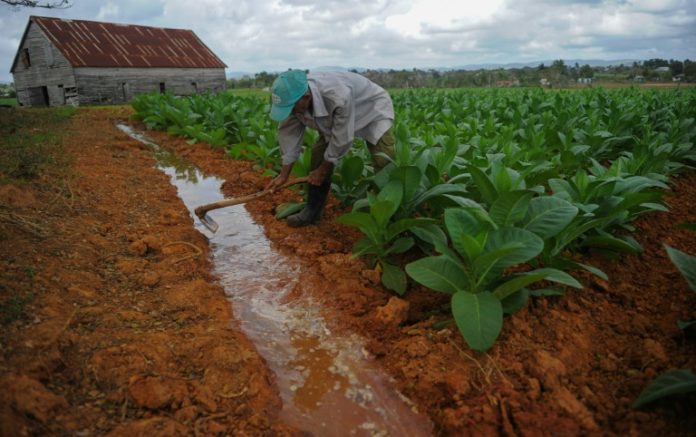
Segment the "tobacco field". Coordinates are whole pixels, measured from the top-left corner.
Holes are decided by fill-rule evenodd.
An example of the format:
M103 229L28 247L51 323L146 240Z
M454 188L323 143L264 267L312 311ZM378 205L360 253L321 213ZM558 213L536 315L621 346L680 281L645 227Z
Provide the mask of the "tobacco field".
M308 292L333 331L356 334L365 340L364 350L428 423L431 435L685 435L694 429L696 286L696 88L588 90L505 89L394 90L396 154L390 165L375 173L368 150L361 139L336 168L323 220L313 227L290 229L283 219L302 207L305 195L302 187L275 193L244 206L273 249L302 265L286 301ZM4 152L0 193L1 280L3 325L0 385L7 394L1 410L2 435L302 435L302 426L284 422L277 379L240 327L241 310L225 298L210 257L213 250L165 176L156 171L152 151L115 128L114 123L130 123L166 150L224 181L220 190L229 198L260 191L281 168L275 123L268 118L269 97L226 93L214 95L141 94L130 106L83 108L56 117L54 110L7 109L2 126ZM28 141L42 144L38 154L16 155L8 145ZM295 178L307 175L311 156L308 146L293 170ZM308 130L303 141L310 147L319 135ZM367 426L363 435L381 435Z

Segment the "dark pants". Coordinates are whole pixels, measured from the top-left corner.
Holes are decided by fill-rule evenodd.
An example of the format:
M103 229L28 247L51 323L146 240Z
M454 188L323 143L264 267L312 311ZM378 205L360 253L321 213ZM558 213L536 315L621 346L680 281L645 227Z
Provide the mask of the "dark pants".
M308 184L308 194L306 206L301 212L288 217L288 224L293 227L297 227L304 226L318 222L320 219L328 193L331 187L331 178L333 171L333 165L325 178L319 186ZM375 172L387 165L389 162L386 158L374 155L381 152L393 158L394 154L394 148L395 140L389 129L380 139L375 145L368 143L368 147L373 159ZM312 147L311 169L313 170L319 167L324 160L324 155L328 145L326 140L321 136Z
M379 156L375 156L379 153L383 153L390 157L394 158L394 151L395 139L389 128L383 135L376 144L367 143L369 152L371 153L375 169L376 172L386 166L389 162L386 158ZM328 146L328 143L322 135L319 138L312 147L311 171L315 169L323 162L325 152Z

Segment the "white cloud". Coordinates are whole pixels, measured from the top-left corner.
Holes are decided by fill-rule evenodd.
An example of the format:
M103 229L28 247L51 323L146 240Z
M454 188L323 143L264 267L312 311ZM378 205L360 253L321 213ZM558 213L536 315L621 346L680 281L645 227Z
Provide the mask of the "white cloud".
M100 8L95 20L100 21L108 21L116 19L120 16L120 7L112 2L108 2L108 3Z
M475 29L479 24L489 22L503 5L505 0L489 0L485 2L473 0L455 2L447 0L415 0L411 6L406 12L389 16L385 23L388 28L402 35L424 38L429 34L443 32L457 32L464 31L468 28Z
M476 0L198 0L91 0L75 2L72 8L65 10L38 10L24 9L14 12L0 4L0 81L10 81L9 68L28 18L32 14L191 29L228 65L230 71L279 71L290 67L307 68L322 66L408 68L452 67L478 63L502 63L587 58L597 59L696 58L696 1L685 0Z

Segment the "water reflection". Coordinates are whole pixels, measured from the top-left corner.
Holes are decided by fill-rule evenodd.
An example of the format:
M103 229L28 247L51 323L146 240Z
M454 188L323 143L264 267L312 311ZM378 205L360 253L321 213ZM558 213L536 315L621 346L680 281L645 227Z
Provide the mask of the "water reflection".
M275 375L283 406L280 417L289 424L319 436L374 435L417 436L430 435L432 428L428 420L415 413L409 402L393 389L389 381L366 355L358 336L340 336L328 330L317 305L307 298L294 299L288 303L283 303L289 292L297 287L302 268L299 263L282 256L273 250L260 227L253 222L243 205L212 211L211 214L221 229L214 235L196 220L193 211L199 205L220 200L224 197L219 190L222 180L206 176L191 164L155 144L126 125L117 125L120 129L153 148L160 169L168 175L191 214L198 230L208 236L213 249L215 271L233 304L235 315L245 333L253 342ZM310 296L300 290L299 296Z

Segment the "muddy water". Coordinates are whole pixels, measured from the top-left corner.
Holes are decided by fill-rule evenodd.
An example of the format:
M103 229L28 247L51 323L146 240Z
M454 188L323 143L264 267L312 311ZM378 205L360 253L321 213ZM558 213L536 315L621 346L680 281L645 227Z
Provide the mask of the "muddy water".
M127 126L119 124L119 129L152 147L158 162L158 168L167 174L193 217L197 229L209 237L213 253L215 270L222 282L243 329L274 372L283 403L280 420L318 436L405 436L431 435L431 425L425 417L418 414L408 400L393 389L389 380L373 363L358 337L339 335L329 330L316 304L306 297L297 281L303 265L276 252L265 237L261 228L253 221L242 204L208 213L221 226L215 235L198 222L193 213L195 207L223 199L220 179L206 176L193 166L161 148ZM294 289L299 298L287 299L288 293Z

